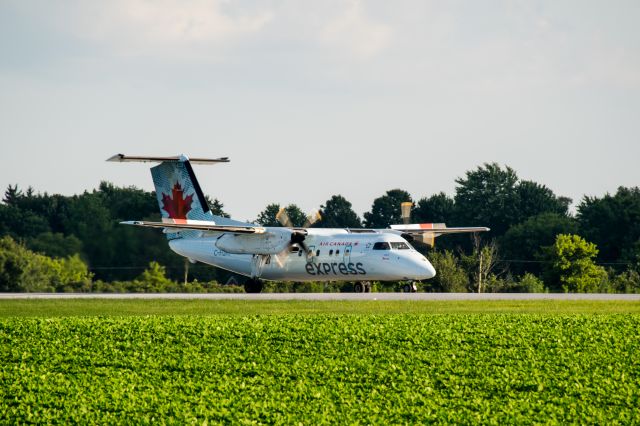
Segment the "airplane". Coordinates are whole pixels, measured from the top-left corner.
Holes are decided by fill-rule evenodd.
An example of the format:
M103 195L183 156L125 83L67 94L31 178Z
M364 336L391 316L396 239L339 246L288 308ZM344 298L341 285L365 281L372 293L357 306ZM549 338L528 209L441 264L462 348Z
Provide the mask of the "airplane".
M189 158L184 155L164 157L129 156L117 153L106 161L115 162L135 162L160 163L150 169L162 218L161 222L135 220L122 222L122 224L163 229L171 249L193 263L201 262L247 277L244 287L247 293L261 293L264 280L302 281L353 281L355 292L371 291L371 281L407 281L403 291L415 291L415 282L435 277L436 271L427 258L412 246L411 242L421 242L432 246L435 238L441 235L457 233L472 233L488 231L486 227L448 227L444 224L398 224L386 229L292 227L282 210L279 215L286 227L267 227L213 215L195 175L192 164L212 165L230 162L228 158ZM408 222L407 208L412 203L402 203L404 222Z

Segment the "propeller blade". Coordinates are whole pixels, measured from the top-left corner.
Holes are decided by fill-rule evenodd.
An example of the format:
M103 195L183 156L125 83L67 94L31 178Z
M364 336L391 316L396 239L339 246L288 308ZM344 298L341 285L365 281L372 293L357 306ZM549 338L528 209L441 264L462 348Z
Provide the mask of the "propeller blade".
M303 227L306 228L310 227L312 225L318 221L322 219L322 217L320 213L320 211L315 211L315 212L307 216Z
M413 202L402 202L401 205L401 216L404 224L409 224L410 222L411 210L413 206Z
M418 241L423 244L427 245L433 248L435 245L435 238L434 234L422 234L418 235L414 235L414 239Z
M278 220L282 226L287 227L293 227L292 223L284 207L282 208L280 208L280 209L276 215L276 220Z
M284 265L285 261L286 261L289 250L289 246L283 250L275 255L275 261L281 269Z

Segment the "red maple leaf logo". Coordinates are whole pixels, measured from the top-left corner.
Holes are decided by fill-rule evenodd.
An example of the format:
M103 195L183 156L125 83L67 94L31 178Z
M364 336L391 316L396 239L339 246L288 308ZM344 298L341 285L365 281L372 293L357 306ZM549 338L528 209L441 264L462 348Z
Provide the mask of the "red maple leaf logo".
M187 214L191 209L191 205L193 201L193 195L189 195L183 199L183 191L181 186L177 181L173 188L171 197L166 194L162 193L163 210L167 211L169 218L176 219L186 219Z

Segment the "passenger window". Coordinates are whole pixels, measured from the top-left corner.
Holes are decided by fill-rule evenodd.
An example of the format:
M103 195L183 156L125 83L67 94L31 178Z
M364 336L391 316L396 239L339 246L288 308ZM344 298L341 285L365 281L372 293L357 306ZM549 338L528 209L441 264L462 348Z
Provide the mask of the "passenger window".
M298 256L301 257L303 252L302 251L298 251Z
M391 248L395 250L403 250L410 249L410 248L406 243L402 242L392 242L391 244Z
M330 257L332 254L333 256L333 252L332 248L329 252Z
M319 256L320 255L320 251L319 248L316 252L316 256Z
M336 250L336 256L339 255L340 251L341 250Z
M390 250L390 246L389 243L385 242L376 242L373 246L373 250Z

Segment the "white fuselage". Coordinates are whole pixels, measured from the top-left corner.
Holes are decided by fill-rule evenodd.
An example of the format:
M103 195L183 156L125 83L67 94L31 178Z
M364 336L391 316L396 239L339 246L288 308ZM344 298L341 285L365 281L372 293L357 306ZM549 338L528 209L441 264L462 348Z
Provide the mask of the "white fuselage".
M430 279L435 276L435 270L428 260L411 246L401 236L388 233L370 232L352 232L345 229L332 229L310 228L304 242L309 250L309 256L298 246L293 246L280 255L233 254L220 249L216 243L223 233L213 233L197 238L181 238L172 240L168 243L173 251L192 260L208 264L246 276L270 280L303 281L357 281L376 280L385 281Z

